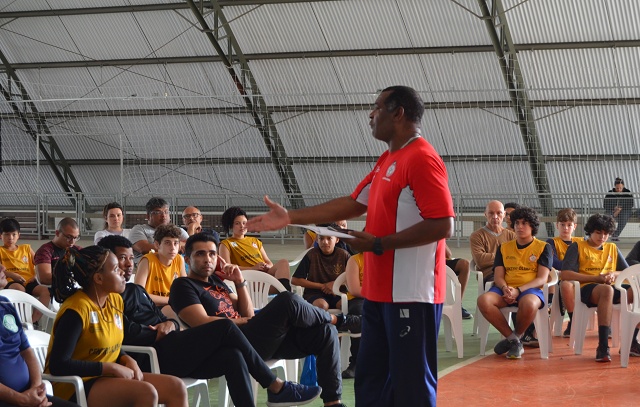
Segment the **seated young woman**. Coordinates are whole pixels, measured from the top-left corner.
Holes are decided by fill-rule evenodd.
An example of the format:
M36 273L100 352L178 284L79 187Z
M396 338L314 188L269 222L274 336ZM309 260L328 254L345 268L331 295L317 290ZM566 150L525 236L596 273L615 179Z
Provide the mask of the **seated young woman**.
M188 403L187 393L184 383L176 377L158 374L142 373L134 359L121 351L123 336L123 301L120 295L125 289L123 271L119 269L116 256L107 249L95 245L79 250L70 247L56 265L53 274L53 287L56 300L62 303L53 327L45 368L45 372L57 375L78 375L83 379L89 407L107 407L117 405L154 406L162 403L169 407L186 407ZM65 399L75 399L74 389L70 384L58 383L54 385L54 394Z
M247 213L239 207L230 207L222 215L221 222L227 233L231 230L231 236L221 242L219 250L219 254L226 263L235 264L239 266L241 270L251 269L265 272L273 276L281 282L287 290L291 291L290 281L291 277L289 264L286 259L279 260L276 264L272 263L267 255L262 243L258 238L246 236Z

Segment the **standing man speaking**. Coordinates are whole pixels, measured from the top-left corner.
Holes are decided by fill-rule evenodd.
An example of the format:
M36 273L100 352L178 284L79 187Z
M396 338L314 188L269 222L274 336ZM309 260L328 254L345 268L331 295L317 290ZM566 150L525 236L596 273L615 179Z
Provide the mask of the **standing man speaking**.
M437 385L437 338L443 303L445 299L445 239L452 235L454 214L445 165L435 150L420 134L420 124L424 109L424 103L415 90L404 86L392 86L381 91L369 116L373 137L387 143L389 149L380 156L372 172L363 179L352 194L311 207L289 211L265 197L265 202L270 209L268 213L249 220L247 226L250 231L278 230L289 224L325 223L359 216L367 212L365 232L348 232L354 237L348 243L357 250L365 252L364 273L362 292L365 299L363 310L362 337L355 382L356 406L435 406Z

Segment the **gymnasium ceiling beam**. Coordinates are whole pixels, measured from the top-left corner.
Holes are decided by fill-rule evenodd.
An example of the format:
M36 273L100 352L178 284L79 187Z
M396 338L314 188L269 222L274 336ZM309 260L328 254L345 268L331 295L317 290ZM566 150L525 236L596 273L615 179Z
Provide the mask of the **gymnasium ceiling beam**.
M213 12L214 26L210 27L204 16L204 9L198 7L193 0L186 0L190 7L200 26L202 32L207 38L224 64L231 78L243 100L246 108L251 115L257 129L261 135L280 180L293 208L299 208L305 205L301 190L274 121L269 107L264 99L246 58L243 53L225 16L220 3L216 0L208 0Z
M476 46L424 47L345 50L308 51L275 53L263 53L245 54L244 57L249 61L267 60L352 57L367 56L427 55L432 54L482 53L495 52L493 45ZM13 64L14 70L29 69L73 68L88 67L123 66L206 63L220 62L224 59L219 56L213 55L211 56L186 56L161 58L93 60L17 63ZM605 41L583 42L553 43L522 44L514 45L515 52L526 51L584 49L613 48L640 48L640 40L627 40L623 41Z
M504 10L502 0L478 0L489 36L493 44L503 77L512 102L512 106L518 121L518 125L527 154L531 173L535 188L539 196L543 216L555 216L552 200L550 198L550 185L545 166L540 140L537 134L535 119L527 92L526 82L519 65L517 51L514 46L509 26ZM547 231L550 236L554 233L552 224L547 223Z

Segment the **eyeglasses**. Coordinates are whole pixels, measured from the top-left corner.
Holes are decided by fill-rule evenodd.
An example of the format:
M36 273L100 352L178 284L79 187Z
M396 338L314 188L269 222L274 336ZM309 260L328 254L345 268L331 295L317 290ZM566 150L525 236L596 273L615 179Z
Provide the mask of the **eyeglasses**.
M196 218L202 215L199 213L192 213L190 214L185 214L184 213L183 218L186 219Z
M169 210L154 210L149 213L152 215L158 216L156 215L169 215Z
M68 240L69 241L75 241L79 240L81 236L79 235L77 236L69 235L62 233L62 236Z

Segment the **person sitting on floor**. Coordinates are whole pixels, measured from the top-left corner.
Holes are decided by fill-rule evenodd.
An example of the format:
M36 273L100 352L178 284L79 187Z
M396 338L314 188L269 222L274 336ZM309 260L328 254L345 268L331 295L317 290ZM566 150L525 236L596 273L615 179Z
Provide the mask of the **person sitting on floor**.
M508 359L520 359L524 351L521 339L525 331L532 323L538 310L546 305L541 287L547 282L552 263L552 250L549 244L535 238L539 227L539 219L534 209L522 207L511 212L511 219L516 235L516 239L499 246L496 255L494 270L494 286L478 298L477 304L482 314L505 338L495 345L494 352L499 355L505 354ZM515 330L512 330L500 310L508 306L518 306Z
M580 282L581 301L589 307L597 307L598 321L598 333L599 339L596 351L596 362L610 362L611 358L608 343L612 314L613 304L620 304L620 292L612 287L618 274L628 266L622 254L615 244L607 242L608 238L616 229L615 221L611 215L593 214L587 221L584 227L587 239L573 243L568 248L563 261L561 276L563 281L576 281ZM640 356L640 345L637 341L638 330L636 327L629 355ZM627 290L629 297L627 301L631 300L632 290Z
M178 321L167 318L153 302L145 290L137 284L129 283L122 294L124 305L124 345L151 346L156 350L161 372L181 377L189 377L203 379L225 376L231 399L236 406L254 406L253 391L250 380L250 374L270 393L279 394L280 401L300 405L309 403L320 394L321 388L306 388L296 383L281 381L269 368L251 346L236 324L228 319L220 319L191 329L181 330ZM134 268L132 244L129 240L120 236L109 236L101 240L100 246L107 248L117 256L119 268L124 272L125 281L129 281ZM144 363L149 363L145 361L139 366L148 371ZM302 399L299 395L307 394L308 399Z

